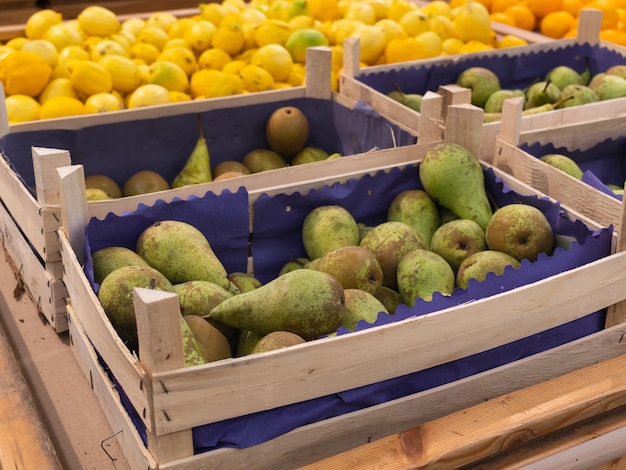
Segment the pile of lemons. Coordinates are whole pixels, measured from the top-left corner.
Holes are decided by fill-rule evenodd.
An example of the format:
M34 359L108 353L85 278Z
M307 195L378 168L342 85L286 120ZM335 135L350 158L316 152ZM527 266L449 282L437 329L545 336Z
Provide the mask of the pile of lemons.
M478 1L466 0L453 8L445 0L435 0L422 7L408 0L224 0L220 3L200 4L196 16L180 17L164 11L122 19L108 8L94 5L84 8L75 19L64 20L61 14L51 9L39 10L27 20L23 36L13 38L0 45L0 80L3 84L10 123L56 118L278 89L304 85L307 49L312 46L328 46L333 52L333 88L337 91L339 74L343 63L343 43L346 38L359 37L362 67L526 44L524 40L512 36L496 39L487 8Z

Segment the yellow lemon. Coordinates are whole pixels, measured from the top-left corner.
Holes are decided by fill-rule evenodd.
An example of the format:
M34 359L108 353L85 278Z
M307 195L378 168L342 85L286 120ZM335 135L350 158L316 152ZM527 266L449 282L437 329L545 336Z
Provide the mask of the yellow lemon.
M199 6L201 11L200 15L203 20L209 21L217 27L220 23L222 19L225 15L225 9L222 4L218 3L199 4Z
M364 26L364 23L354 20L345 19L341 19L332 23L332 24L329 30L329 43L343 47L345 39L349 38L356 30Z
M15 51L15 49L5 45L4 46L0 45L0 60L2 60L2 58L10 53Z
M347 9L343 16L344 18L356 20L368 25L372 25L377 21L376 13L372 5L364 1L352 0L354 1L349 2Z
M173 62L163 61L156 61L149 66L149 70L146 79L146 83L161 85L169 91L177 91L186 92L189 85L189 80L187 75L182 68Z
M58 24L62 22L62 14L51 9L42 9L30 15L25 24L25 34L28 39L41 39L45 31L53 25Z
M344 56L343 51L343 47L335 45L330 47L332 52L331 57L331 69L335 72L342 70L343 66L343 58Z
M70 24L63 22L65 23L54 24L44 32L42 39L46 40L54 44L58 51L59 51L68 46L74 45L82 47L83 43L83 38L80 32Z
M317 21L313 17L306 15L299 15L289 19L288 23L292 31L299 29L306 28L315 28Z
M425 5L421 7L421 10L428 15L438 16L442 15L451 19L452 17L452 10L448 2L444 0L432 0Z
M260 67L266 71L269 72L275 82L284 82L289 76L293 64L293 60L290 53L284 46L277 44L269 44L259 48L251 59L251 64Z
M511 34L507 34L501 38L497 41L497 48L503 48L516 47L528 45L527 40Z
M385 32L387 42L393 38L399 34L404 32L403 28L396 22L386 18L378 21L373 25L381 29Z
M169 33L169 29L175 24L177 23L178 19L176 16L169 12L165 11L158 11L150 14L145 23L150 26L155 26L160 28Z
M150 64L155 61L161 52L157 47L152 44L138 42L131 47L131 58L139 59L140 60L147 64Z
M399 24L408 36L415 37L423 32L430 30L430 24L427 15L420 10L411 10L404 15L399 22Z
M416 5L406 0L393 0L389 6L387 12L387 17L393 21L399 22L404 15L408 12L416 8Z
M55 96L68 96L74 98L78 98L78 93L74 88L69 78L55 78L50 81L39 95L38 100L42 104L48 99Z
M75 89L84 95L89 96L98 93L109 93L113 87L113 81L110 73L103 65L91 61L85 60L77 62L71 73L70 79Z
M294 63L288 78L286 82L292 86L301 86L304 84L306 76L306 70L304 64Z
M246 8L238 14L240 21L244 24L251 24L255 26L260 24L267 19L267 15L260 10L255 8Z
M341 18L341 12L339 8L339 4L337 0L308 0L309 15L319 21L334 21Z
M77 17L78 23L82 31L88 36L94 35L103 37L117 32L121 27L120 21L115 13L106 7L95 5L90 5L82 10Z
M168 48L178 47L182 47L187 48L191 51L190 45L182 38L172 38L174 39L169 39L164 46L163 49L164 50Z
M420 60L426 57L422 46L415 37L410 37L405 34L402 35L399 35L390 40L386 46L384 54L386 63L390 64L407 61Z
M168 90L162 86L155 84L144 84L137 88L135 91L128 95L127 107L130 109L140 107L144 107L170 103L170 96Z
M250 64L251 59L258 49L259 48L252 48L246 50L239 54L233 57L234 60L241 60L245 62L247 63L245 64Z
M200 97L209 98L234 95L243 93L244 89L243 82L239 75L232 74L210 69L204 69L196 71L192 76L190 82L190 89L192 98L196 99Z
M254 34L254 38L258 48L268 44L279 44L284 45L286 41L292 32L292 31L288 23L284 21L275 19L268 19L268 20L258 25L255 29Z
M39 114L40 104L32 97L21 94L15 94L5 98L5 104L8 117L8 122L10 125L39 119Z
M70 78L72 70L74 69L77 63L85 59L75 59L71 58L63 61L60 61L57 65L53 70L50 76L50 80L58 78Z
M457 38L454 37L443 40L442 45L442 52L446 55L451 55L460 53L460 49L464 46L464 42Z
M17 37L10 39L5 45L13 49L14 50L21 50L24 45L30 41L28 38L24 37Z
M113 89L121 93L129 93L133 91L138 87L143 84L143 77L138 65L130 59L126 57L114 55L109 55L102 58L98 63L106 69L111 76Z
M485 6L475 1L469 1L460 7L454 16L453 20L455 35L460 39L466 42L473 41L478 41L487 44L491 41L491 21L489 16L489 12Z
M211 46L213 36L218 28L209 21L203 20L195 23L188 28L185 33L184 38L191 47L193 51L199 54Z
M459 50L459 54L470 53L487 51L495 49L494 47L488 44L476 40L472 40L465 43Z
M227 52L222 49L212 48L202 51L202 53L198 58L198 67L201 69L209 69L222 70L225 65L231 62L232 58Z
M271 2L269 8L265 12L269 20L270 19L274 19L278 20L285 21L289 19L289 13L290 5L287 0L275 0Z
M383 54L387 43L387 38L386 34L382 29L372 25L365 25L354 32L350 37L358 38L360 43L360 60L368 65L374 65Z
M174 103L177 102L184 102L189 101L191 100L191 96L187 93L179 91L174 91L170 90L169 93L170 98L170 102Z
M86 113L90 114L117 111L124 109L124 103L115 95L111 93L98 93L90 96L84 103Z
M175 46L173 47L166 47L156 58L157 61L169 61L175 63L183 69L189 77L197 68L198 62L194 53L187 47Z
M116 33L111 35L104 38L106 40L111 40L119 44L126 52L128 56L130 53L131 46L136 42L136 38L127 34L120 33Z
M41 105L39 112L39 119L50 119L77 116L85 114L85 108L83 102L75 98L64 96L57 96L49 99Z
M329 39L322 33L316 29L306 28L292 32L285 43L286 48L290 53L294 61L295 62L306 63L306 49L310 47L325 46L329 46Z
M139 32L146 26L146 22L144 19L137 17L133 17L127 19L122 22L121 28L122 32L126 31L131 33L135 38Z
M427 31L417 36L416 39L420 45L421 45L425 55L425 58L433 58L438 56L442 54L443 49L442 40L439 35L432 31Z
M452 20L444 16L438 16L436 17L429 17L428 20L430 28L430 31L434 32L440 36L442 40L446 39L450 37L454 36L454 29L453 25Z
M223 50L232 56L237 54L242 50L245 43L245 36L244 31L241 25L237 23L225 23L227 24L222 24L216 29L211 42L211 47Z
M183 39L186 31L195 21L190 18L180 18L177 22L170 26L168 30L168 35L170 39Z
M24 51L14 51L4 56L0 62L0 80L3 84L6 95L22 94L34 97L38 95L45 87L53 70L48 63L40 56L32 52Z
M273 89L274 81L270 73L258 66L249 64L245 66L238 72L243 84L244 90L251 92L258 92Z
M90 57L92 61L97 62L105 56L110 55L116 55L125 57L129 57L130 55L127 50L123 48L120 44L112 40L108 39L103 39L93 46L94 47L89 48L90 52Z
M245 61L241 60L233 60L226 64L225 64L221 71L228 74L234 74L238 76L240 70L247 64Z
M143 43L152 45L160 51L161 51L169 39L169 37L165 31L155 26L145 26L142 30L137 33L136 38L137 43Z
M69 59L75 59L86 60L90 58L90 54L86 50L80 46L72 45L73 46L68 46L59 51L58 56L58 63L62 62Z
M51 42L41 39L34 39L25 44L21 49L23 51L29 51L34 53L38 55L44 59L48 63L51 68L54 68L58 62L59 54L56 48Z
M255 32L256 26L252 24L245 24L242 26L244 35L244 45L242 50L246 50L258 47L255 38Z

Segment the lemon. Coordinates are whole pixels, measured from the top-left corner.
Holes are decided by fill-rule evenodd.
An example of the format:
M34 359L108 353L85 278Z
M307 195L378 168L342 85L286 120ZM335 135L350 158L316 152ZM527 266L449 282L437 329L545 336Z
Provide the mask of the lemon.
M233 57L233 59L237 60L241 60L245 62L246 64L250 64L251 59L258 49L259 48L252 48L246 50L239 54Z
M90 55L85 49L80 46L72 45L73 46L68 46L59 51L58 56L58 63L62 62L69 59L76 59L85 60L90 59Z
M148 74L146 78L146 83L161 85L169 91L177 91L186 92L189 85L189 80L187 75L182 68L173 62L163 61L156 61L149 66Z
M109 55L102 58L98 63L106 69L111 76L113 89L121 93L128 93L133 91L139 86L143 84L143 77L137 64L130 59L122 56Z
M34 97L38 95L45 87L52 73L52 69L46 60L40 56L32 52L26 51L13 51L3 57L0 63L0 80L3 84L6 95L22 94Z
M308 7L310 16L317 20L325 22L326 21L334 21L341 18L341 12L339 8L339 4L337 0L308 0Z
M78 15L77 18L80 29L88 36L106 36L117 32L121 27L120 21L115 13L106 7L94 5L90 5L82 10Z
M169 91L170 102L184 102L189 101L191 100L191 96L187 93L179 91Z
M123 48L120 44L112 40L108 39L101 39L97 44L90 48L90 57L92 61L97 62L105 56L110 55L116 55L125 57L129 57L130 55L127 50Z
M38 98L39 103L42 104L48 99L55 96L66 96L74 98L78 98L78 93L74 88L69 78L55 78L50 81L43 90L40 94Z
M406 0L393 0L389 6L387 12L387 17L393 21L399 22L404 15L408 12L416 8L416 5Z
M269 44L259 48L252 57L250 63L259 67L270 73L275 82L285 82L289 76L293 64L293 60L290 53L284 46L277 44Z
M163 30L156 26L145 26L142 30L137 33L136 38L136 42L148 44L155 46L159 51L163 49L169 38L168 34Z
M137 17L133 17L127 19L122 22L121 29L122 32L130 32L135 38L139 32L146 26L146 22L144 19Z
M5 45L4 46L0 45L0 60L2 60L2 58L10 53L15 51L15 49Z
M491 21L489 16L489 12L486 7L477 1L469 0L463 6L459 7L454 16L453 21L455 36L466 42L473 41L478 41L487 44L491 41Z
M464 42L458 38L453 37L443 40L442 45L442 52L446 55L451 55L460 53L461 48L464 46Z
M8 117L8 122L10 125L39 119L39 114L40 104L32 97L21 94L15 94L7 97L5 100L5 104Z
M386 63L390 64L407 61L419 60L425 57L421 45L415 37L410 37L405 34L397 36L390 40L386 46L384 54Z
M76 90L86 96L89 96L98 93L109 93L113 87L113 80L109 71L101 64L87 60L77 62L71 73L70 78L72 84Z
M255 32L256 26L252 24L243 24L242 27L244 35L244 44L242 50L246 50L258 47L255 38Z
M387 42L387 35L381 28L371 25L365 25L354 32L351 37L359 38L360 44L360 60L366 64L371 65L375 64L384 52Z
M127 34L116 33L106 37L102 39L106 40L110 40L115 42L121 46L125 50L127 55L130 55L130 50L132 45L136 42L136 38Z
M423 32L430 30L430 24L427 15L420 10L412 10L408 12L400 19L399 24L401 26L408 36L415 37Z
M341 19L332 23L329 32L329 43L343 47L344 41L348 38L358 29L366 25L361 22L354 20L345 19Z
M241 25L237 23L230 23L222 24L216 29L211 42L212 47L223 50L232 56L236 55L243 49L245 42L245 36L244 31Z
M25 44L30 41L28 38L19 36L21 37L16 37L9 40L5 45L13 49L14 50L21 50L21 49L24 45Z
M220 23L222 19L225 15L225 9L222 4L218 3L211 3L207 4L200 4L199 7L201 11L200 15L203 20L209 21L217 27Z
M36 12L29 16L25 25L25 34L28 39L40 39L48 28L54 25L62 22L62 14L51 9L44 9Z
M343 47L335 45L330 47L332 53L331 56L331 68L333 72L339 72L343 67L343 58L344 56L343 51Z
M58 62L59 54L55 46L51 42L41 39L34 39L25 44L21 49L23 51L29 51L34 53L38 55L44 59L48 63L51 68L54 68Z
M167 32L170 39L183 39L185 32L191 25L195 23L194 19L188 18L180 18L174 24L170 26Z
M328 46L329 42L325 35L316 29L306 28L295 31L290 35L285 44L286 49L290 52L294 62L306 63L306 49L309 47L324 46Z
M237 75L209 69L204 69L196 71L192 76L190 82L190 89L192 98L197 99L201 97L208 98L241 94L244 88L242 79Z
M177 23L178 19L176 16L169 12L165 11L158 11L150 14L145 23L150 26L155 26L169 33L169 29L175 24Z
M71 58L63 61L60 61L57 65L53 70L50 76L50 80L58 78L70 78L72 70L75 68L77 63L84 59L75 59Z
M279 44L284 45L292 32L292 31L288 23L284 21L275 19L268 19L268 20L260 24L255 28L254 35L254 39L258 47L261 47L268 44Z
M135 91L128 95L127 107L130 109L139 107L143 107L170 103L170 96L168 90L161 85L153 84L144 84L137 88Z
M274 19L278 20L285 21L289 19L289 10L290 6L288 0L273 0L270 5L266 12L268 19Z
M270 90L274 84L274 80L270 73L258 66L249 64L240 69L239 74L243 84L244 90L251 92L256 92Z
M131 58L135 58L140 60L147 64L150 64L155 61L161 52L157 47L152 44L138 42L131 47Z
M452 9L447 1L443 0L432 0L425 5L420 8L425 14L435 16L444 16L452 20Z
M377 19L375 11L371 4L364 1L353 0L349 3L345 12L343 18L347 19L351 19L359 21L367 25L373 25Z
M528 45L528 42L524 39L517 36L510 34L505 35L497 41L497 48L505 48L523 46Z
M241 60L233 60L226 64L225 64L221 71L228 74L234 74L238 76L240 70L247 64L245 61Z
M476 40L472 40L465 43L459 50L459 54L470 53L487 51L495 49L492 46Z
M198 58L198 67L201 69L209 69L222 70L222 68L232 60L231 56L225 51L221 49L211 48L202 52L202 53Z
M44 32L42 39L46 40L54 44L58 51L59 51L68 46L74 45L82 47L83 43L83 37L79 31L69 23L61 23L53 25Z
M86 113L90 114L117 111L124 109L124 104L118 97L111 93L98 93L90 96L84 103Z
M294 63L286 82L292 86L302 86L305 81L306 74L305 65L298 63Z
M255 8L246 8L240 12L238 16L240 21L244 24L251 24L256 26L267 20L267 15L260 10Z
M189 77L197 69L198 63L195 54L187 47L175 46L173 47L166 47L156 58L157 61L169 61L174 63L181 67Z
M396 22L387 18L385 18L376 22L374 25L375 26L381 29L385 32L387 42L393 38L399 34L404 32L403 28Z
M56 96L45 101L41 106L39 112L39 119L50 119L81 115L85 114L85 105L78 99L66 96Z
M198 54L207 49L211 46L214 35L217 29L213 23L205 20L201 20L190 26L186 31L184 37L185 41L189 44L193 51Z

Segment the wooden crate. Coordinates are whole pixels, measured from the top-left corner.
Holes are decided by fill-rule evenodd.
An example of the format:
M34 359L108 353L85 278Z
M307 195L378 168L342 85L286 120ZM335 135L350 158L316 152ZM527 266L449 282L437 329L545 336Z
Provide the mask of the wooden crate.
M114 176L113 172L130 174L141 169L153 169L171 173L177 165L181 168L186 157L181 152L191 152L198 135L196 118L209 116L215 124L211 129L205 128L205 136L216 135L214 129L225 129L220 139L222 148L234 152L255 144L260 147L265 140L264 126L261 122L260 112L287 104L311 107L312 140L320 147L333 144L344 146L345 154L358 153L354 150L367 146L367 150L415 143L417 136L392 125L386 119L351 100L330 90L330 48L318 48L310 50L309 86L290 89L121 111L113 114L103 114L8 125L4 106L0 106L0 147L5 158L0 159L0 197L26 241L32 248L39 263L25 263L20 273L34 300L38 302L44 315L57 331L64 331L68 325L63 319L66 295L61 280L62 265L56 231L61 225L56 167L71 165L69 149L74 163L82 163L90 173L103 173ZM155 200L201 194L221 183L210 183L212 186L201 185L93 204L105 213L133 210L141 203L149 204ZM245 152L232 157L221 151L221 157L214 152L212 158L215 165L221 159L243 159ZM286 170L306 179L306 171L294 167ZM44 292L30 279L47 279ZM226 187L238 186L239 181L222 185ZM263 176L264 184L273 185ZM111 158L117 165L112 169ZM226 129L232 125L235 130Z
M83 230L93 207L80 203L82 168L78 165L59 169L64 223L59 233L70 301L68 306L73 342L77 343L76 354L89 376L100 381L101 400L114 428L124 431L118 435L132 465L138 468L196 468L200 465L222 468L295 468L365 443L368 436L380 436L403 429L404 418L397 422L386 421L382 416L440 416L490 397L490 371L379 405L296 428L285 434L247 449L217 449L193 455L192 433L195 427L371 385L464 358L571 321L623 301L626 297L618 287L622 282L624 253L615 253L501 293L477 299L420 316L410 315L406 319L331 338L321 339L281 351L218 362L192 368L165 370L157 358L143 353L141 362L123 345L106 318L82 266ZM273 188L247 189L252 219L260 214L259 200L333 187L336 183L351 182L414 168L427 148L438 139L368 156L354 156L341 162L350 166L344 174L324 175L318 178L311 172L309 181L285 181ZM158 341L160 328L177 327L177 298L143 289L137 296L136 307L139 328L149 327L140 333L142 351L149 351L151 341ZM539 367L538 375L521 373L516 380L501 381L502 389L511 390L557 375L562 372ZM536 197L544 194L494 168L490 169L516 193ZM470 106L454 106L448 110L449 119L453 120L480 110ZM145 427L146 447L128 414L129 403ZM155 311L174 320L167 325L147 319ZM482 120L470 119L464 129L481 129ZM457 400L453 393L471 388L475 393ZM607 230L590 219L581 218L590 229ZM111 387L124 391L124 407ZM582 354L567 365L581 366ZM502 366L500 378L513 370ZM563 205L564 214L576 217ZM106 363L110 376L101 367ZM437 402L438 406L421 406ZM443 138L451 140L452 132Z
M524 88L535 79L541 79L555 65L569 65L580 71L584 69L586 56L590 59L591 74L603 71L611 65L624 62L626 58L626 48L599 39L602 12L594 9L583 9L581 15L577 38L531 44L527 46L389 65L359 68L359 41L353 39L347 40L344 49L344 65L340 80L340 93L357 100L362 100L389 118L410 128L417 129L421 114L385 96L393 89L393 83L397 83L405 92L422 94L426 91L439 91L443 88L455 87L454 82L461 71L471 66L482 66L493 69L501 78L502 88ZM607 115L626 110L626 97L547 112L523 117L520 125L522 132L569 123L590 122ZM501 121L484 124L480 157L486 160L491 157L496 136L500 133ZM448 104L470 103L470 94L457 93L449 99Z

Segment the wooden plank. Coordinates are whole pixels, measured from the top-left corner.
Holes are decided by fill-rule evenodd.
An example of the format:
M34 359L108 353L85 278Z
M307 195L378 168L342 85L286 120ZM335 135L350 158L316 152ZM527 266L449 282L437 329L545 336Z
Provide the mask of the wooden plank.
M306 470L351 468L372 470L377 468L389 470L415 468L459 467L470 464L501 450L511 448L520 443L549 433L555 429L578 422L606 411L626 405L626 355L622 355L571 373L501 397L414 427L358 448L301 468Z
M0 468L22 470L36 469L47 470L61 470L61 466L48 433L36 408L35 404L4 331L0 328L0 386L0 450Z

